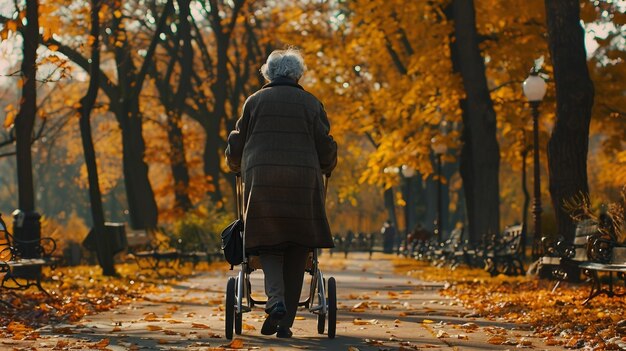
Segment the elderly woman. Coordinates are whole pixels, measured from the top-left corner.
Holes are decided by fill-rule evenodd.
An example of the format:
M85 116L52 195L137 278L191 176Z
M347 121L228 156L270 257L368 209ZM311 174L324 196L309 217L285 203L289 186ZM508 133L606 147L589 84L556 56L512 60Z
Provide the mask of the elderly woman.
M241 172L244 183L244 212L246 253L259 255L265 278L265 291L268 297L266 308L268 315L260 332L266 336L276 333L277 337L291 337L291 331L299 300L307 257L311 249L334 247L325 211L323 175L329 175L337 163L337 145L329 133L330 125L322 103L298 84L305 70L304 60L297 50L274 50L260 70L268 83L246 100L241 117L229 137L226 152L226 160L231 172Z

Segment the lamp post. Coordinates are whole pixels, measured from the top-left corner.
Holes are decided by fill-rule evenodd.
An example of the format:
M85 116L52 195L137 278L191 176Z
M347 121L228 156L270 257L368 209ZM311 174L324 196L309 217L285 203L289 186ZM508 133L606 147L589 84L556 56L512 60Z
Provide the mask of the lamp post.
M523 83L523 91L525 96L529 102L532 110L533 124L533 144L534 172L534 198L533 205L534 235L534 241L538 240L541 235L541 215L542 211L541 204L540 181L539 137L539 129L538 124L539 110L539 106L545 95L546 91L546 84L544 79L539 76L537 69L533 68L528 77Z
M410 179L415 175L415 171L412 167L404 164L401 168L401 173L403 177L405 190L405 235L404 246L405 256L409 256L409 248L408 235L410 230L412 226L411 217L411 209L412 197L410 183Z
M431 142L432 144L432 148L436 156L437 170L437 175L438 179L437 184L437 217L435 223L434 235L439 243L442 241L443 228L442 213L442 170L442 155L446 153L447 149L447 145L442 141L441 141L436 138L432 138Z

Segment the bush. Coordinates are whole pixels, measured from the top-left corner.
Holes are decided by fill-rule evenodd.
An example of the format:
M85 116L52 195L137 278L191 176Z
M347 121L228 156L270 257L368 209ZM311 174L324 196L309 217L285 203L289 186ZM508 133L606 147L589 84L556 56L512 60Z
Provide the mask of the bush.
M228 214L215 208L215 206L209 206L207 207L201 207L187 213L182 217L174 222L171 235L174 240L180 240L184 249L196 249L211 250L220 247L220 237L221 231L231 222L231 216Z

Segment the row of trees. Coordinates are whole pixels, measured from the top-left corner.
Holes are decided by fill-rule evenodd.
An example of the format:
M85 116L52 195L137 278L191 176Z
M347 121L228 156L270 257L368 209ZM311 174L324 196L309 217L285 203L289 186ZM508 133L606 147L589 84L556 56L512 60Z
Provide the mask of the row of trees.
M364 207L371 213L381 209L371 203L371 187L386 189L384 196L388 209L406 203L392 191L398 175L384 171L385 167L409 166L417 170L422 180L433 179L432 137L445 141L450 151L444 158L460 176L464 193L456 207L466 209L471 239L477 242L485 232L499 232L502 197L520 182L510 182L513 172L526 166L528 121L520 86L535 58L548 55L545 72L555 79L542 115L542 146L551 130L548 154L551 194L561 235L574 235L570 215L563 210L563 201L588 192L587 155L591 117L597 120L591 131L603 144L597 160L603 160L595 182L610 190L626 182L622 137L624 132L623 61L622 29L625 9L612 1L503 1L499 0L369 1L290 1L93 0L89 3L66 0L30 0L2 13L0 37L15 48L22 37L21 71L21 97L4 110L20 112L5 117L5 126L16 131L5 133L4 145L15 145L20 209L35 211L31 150L34 144L52 164L85 159L83 171L69 182L88 180L91 215L95 229L102 232L106 216L101 193L115 193L119 179L124 181L124 198L132 227L153 229L166 219L192 210L208 200L219 208L231 197L232 177L227 177L222 162L225 137L234 125L244 98L264 84L258 70L270 51L290 43L303 49L310 71L303 84L323 100L333 123L333 132L342 146L338 171L333 177L334 191L329 204L331 209L357 208L361 217ZM586 49L581 20L606 29L593 53ZM594 106L593 78L600 93ZM51 145L66 150L58 154Z

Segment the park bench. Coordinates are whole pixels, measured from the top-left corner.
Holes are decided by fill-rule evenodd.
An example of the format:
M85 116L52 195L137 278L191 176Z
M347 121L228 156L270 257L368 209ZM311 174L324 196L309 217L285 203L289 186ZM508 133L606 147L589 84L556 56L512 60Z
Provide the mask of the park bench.
M44 266L49 266L53 268L61 260L53 255L56 249L56 243L54 239L47 237L34 240L23 240L17 239L9 232L5 222L0 214L0 231L2 232L0 240L0 272L3 276L0 286L5 289L18 290L25 290L33 286L37 287L41 291L48 294L41 284L42 274L40 269Z
M478 268L483 268L485 265L485 244L487 241L486 236L478 243L474 244L470 243L467 239L462 241L451 256L451 268L455 268L462 264L464 264L469 267ZM458 229L464 232L463 226ZM494 241L494 236L489 239Z
M377 235L373 233L369 234L359 233L357 235L349 236L351 235L341 236L340 234L336 234L333 236L333 240L335 247L330 250L331 257L334 252L343 252L345 258L351 252L365 252L369 253L369 258L371 259L373 252L378 251L382 252L382 250L376 250L375 247Z
M572 244L567 243L565 239L561 236L555 243L549 243L547 238L541 238L546 254L539 259L539 271L548 271L557 281L553 288L554 292L562 281L568 280L576 282L580 281L581 264L589 262L588 251L588 246L589 238L599 233L597 223L590 219L585 219L576 224L574 240Z
M486 243L484 254L485 265L485 269L493 276L500 274L513 275L520 275L524 274L524 268L522 260L523 255L522 235L523 225L519 224L506 227L500 237L496 237Z
M158 239L146 233L145 236L149 240L144 239L140 245L132 246L129 245L128 251L129 256L135 260L140 269L145 270L153 270L157 272L162 269L175 270L186 263L190 263L194 266L198 263L202 261L212 262L222 258L221 248L216 245L213 247L201 240L199 244L192 245L185 242L181 239L167 236L163 238Z
M455 252L458 251L462 244L463 228L456 228L450 232L450 235L446 241L434 247L431 254L431 260L432 264L438 267L441 267L447 264L453 267L456 259Z
M332 258L333 253L336 252L343 250L343 239L340 234L335 234L333 237L333 239L334 247L330 249L329 253Z
M591 288L590 293L583 303L586 304L594 298L600 295L605 295L609 297L620 296L626 296L626 288L619 292L614 291L614 274L617 279L622 281L626 286L626 245L618 243L615 233L605 229L601 229L589 236L586 253L589 261L580 263L579 268L591 279ZM605 276L603 280L601 274Z

